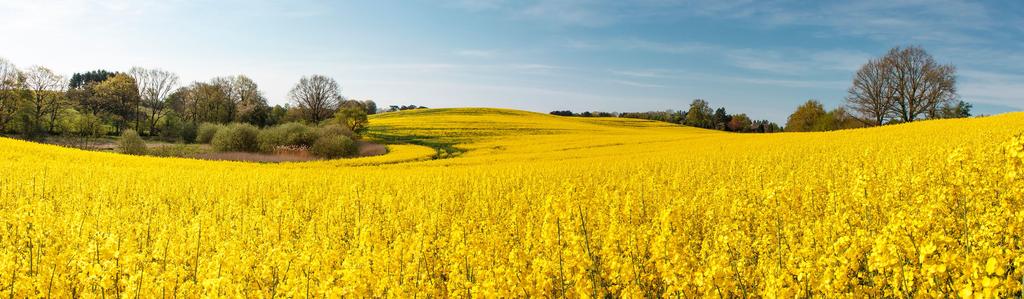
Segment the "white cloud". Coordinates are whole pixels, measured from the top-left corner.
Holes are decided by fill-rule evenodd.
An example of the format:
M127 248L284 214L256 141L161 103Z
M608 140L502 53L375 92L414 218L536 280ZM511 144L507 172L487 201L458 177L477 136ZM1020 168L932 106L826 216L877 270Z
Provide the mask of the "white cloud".
M655 84L636 81L628 80L609 80L609 82L624 85L635 87L648 88L659 88L666 87L663 85Z
M455 52L456 55L468 57L481 58L488 58L496 56L496 51L491 50L469 49L465 49L463 50L459 50Z
M865 52L846 50L825 50L810 54L810 60L823 69L828 69L855 72L863 65L873 57Z
M960 72L961 78L959 85L959 93L967 102L980 102L989 104L1009 106L1020 109L1024 109L1024 75L991 72L971 70L964 70Z

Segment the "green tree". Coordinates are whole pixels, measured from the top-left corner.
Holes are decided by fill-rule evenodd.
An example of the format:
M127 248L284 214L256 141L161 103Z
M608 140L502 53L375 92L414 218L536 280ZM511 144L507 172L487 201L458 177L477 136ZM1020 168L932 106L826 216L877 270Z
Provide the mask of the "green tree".
M695 99L691 104L686 114L685 124L691 126L705 128L713 128L713 110L705 100L701 99Z
M372 115L377 113L378 108L376 103L374 101L370 100L366 100L362 102L368 115Z
M0 133L8 129L7 125L14 119L19 109L22 105L23 99L27 97L27 91L25 87L25 77L14 65L5 59L0 58Z
M83 73L77 73L73 74L70 80L69 85L69 89L78 89L83 87L88 84L95 84L104 81L117 74L115 72L111 72L104 70L96 70Z
M790 115L785 126L785 130L789 132L803 132L815 130L815 126L820 126L820 119L826 115L826 113L822 104L816 100L811 99L797 108L795 112Z
M741 113L741 114L732 115L727 127L729 131L738 132L749 132L752 128L752 120L745 114Z
M727 113L724 107L719 107L721 108L716 109L713 115L713 128L717 130L727 130L729 121L731 120L731 116Z
M336 123L357 134L362 134L365 130L368 123L367 113L364 107L357 102L351 101L353 102L346 102L335 114L334 119Z
M971 116L971 110L973 107L973 105L967 102L961 100L954 103L948 103L944 104L933 111L929 113L931 118L966 118Z
M201 82L197 82L184 89L178 91L180 98L180 107L183 118L194 123L200 123L207 122L224 124L232 121L235 114L236 107L228 95L222 87L214 84Z
M108 109L114 117L114 124L117 132L121 132L138 116L136 109L140 100L139 96L138 87L134 79L126 74L118 74L96 85L94 89L96 94L100 99L102 105Z

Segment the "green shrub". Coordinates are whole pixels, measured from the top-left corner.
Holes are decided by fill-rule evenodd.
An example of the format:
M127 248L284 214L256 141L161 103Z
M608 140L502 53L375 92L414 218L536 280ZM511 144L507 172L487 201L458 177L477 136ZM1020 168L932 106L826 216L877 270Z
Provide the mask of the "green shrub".
M357 139L355 133L344 126L336 124L332 124L321 127L318 131L318 136L344 136L349 138L353 140Z
M352 155L356 150L356 146L352 139L343 135L325 135L317 139L317 140L310 149L310 153L318 157L326 159L334 159Z
M203 123L197 128L197 132L195 140L198 143L211 143L214 137L217 133L217 132L226 127L224 125L209 123Z
M335 123L343 126L348 130L357 134L360 134L364 132L368 123L367 113L364 107L357 102L349 102L339 109L334 116L333 121Z
M159 132L159 137L165 141L172 142L181 140L181 135L185 122L179 117L173 113L168 113L164 118L163 123L160 127Z
M258 141L259 129L252 125L246 124L235 123L219 129L213 137L211 143L216 151L231 151L254 152L259 151L259 145Z
M180 138L182 142L187 143L192 143L196 142L198 133L198 128L196 124L191 122L184 122L180 129Z
M153 156L168 157L192 157L203 152L199 147L199 145L179 144L171 144L173 145L156 146L148 150L148 154Z
M316 140L319 134L312 128L300 123L288 123L264 129L259 134L259 146L261 151L266 152L273 152L276 147L283 146L293 146L310 147Z
M139 136L137 132L131 129L126 129L122 134L118 145L118 149L121 153L135 155L145 155L147 152L147 148L145 143L141 137Z
M96 138L102 136L104 132L103 124L102 120L98 117L91 114L83 114L78 117L75 121L75 130L79 136L84 137Z

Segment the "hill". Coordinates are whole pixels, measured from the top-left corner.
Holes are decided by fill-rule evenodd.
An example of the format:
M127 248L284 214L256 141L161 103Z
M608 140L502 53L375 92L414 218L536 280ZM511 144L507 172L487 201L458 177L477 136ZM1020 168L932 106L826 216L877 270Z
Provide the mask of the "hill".
M414 297L619 296L805 296L843 294L859 297L937 296L947 292L1011 296L1020 292L1024 260L1024 137L1024 112L972 119L926 121L886 127L821 133L735 134L634 119L561 117L506 109L465 108L412 110L371 116L371 138L392 143L389 155L322 162L267 164L127 156L0 139L0 293L10 292L13 297L139 294L144 297L174 294L191 297L211 293L243 297L304 296Z

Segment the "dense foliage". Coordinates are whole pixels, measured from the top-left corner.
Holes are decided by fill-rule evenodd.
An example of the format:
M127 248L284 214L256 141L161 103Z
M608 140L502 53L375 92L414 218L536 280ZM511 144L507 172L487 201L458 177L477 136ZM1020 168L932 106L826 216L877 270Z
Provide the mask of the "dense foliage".
M339 84L325 76L312 76L324 82L334 82L329 93L317 98L324 103L292 99L295 105L270 106L256 82L245 75L217 77L205 82L195 82L179 87L177 74L164 70L134 67L126 72L99 70L77 73L68 78L44 67L19 68L0 57L0 134L13 134L26 140L57 135L91 137L106 135L116 136L128 129L136 131L139 135L172 141L191 142L198 137L205 144L212 136L209 131L196 132L200 123L220 124L245 123L262 128L290 122L301 122L316 125L341 113L346 116L344 123L351 125L350 130L360 133L365 127L365 117L379 112L376 103L370 100L358 101L341 97ZM307 79L298 82L296 89L309 83Z
M237 297L799 297L1020 297L1024 266L1024 114L1016 113L984 118L944 120L836 132L741 135L626 118L566 118L500 109L422 109L370 116L369 136L416 136L437 144L453 144L464 152L454 158L427 160L437 152L420 146L394 145L386 156L302 163L260 164L128 156L75 150L0 138L0 292L15 297L199 297L203 295Z
M695 99L687 110L674 110L639 112L611 113L607 112L587 111L580 113L575 113L570 110L560 110L552 111L548 114L560 116L593 117L617 117L652 120L680 124L694 127L744 133L765 133L782 132L782 127L767 120L752 120L745 113L735 114L729 114L724 107L712 109L708 102L702 99Z

